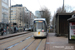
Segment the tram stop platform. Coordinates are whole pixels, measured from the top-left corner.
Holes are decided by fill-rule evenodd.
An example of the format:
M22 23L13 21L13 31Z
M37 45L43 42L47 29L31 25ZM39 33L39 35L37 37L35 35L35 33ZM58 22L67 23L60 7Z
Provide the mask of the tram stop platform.
M48 42L45 44L48 44L49 50L75 50L75 44L73 43L68 43L68 38L62 36L58 37L55 36L55 33L49 33L47 38Z
M16 36L24 34L29 33L29 31L25 31L23 32L19 32L11 34L3 35L5 36L0 36L0 40L5 39L7 38Z

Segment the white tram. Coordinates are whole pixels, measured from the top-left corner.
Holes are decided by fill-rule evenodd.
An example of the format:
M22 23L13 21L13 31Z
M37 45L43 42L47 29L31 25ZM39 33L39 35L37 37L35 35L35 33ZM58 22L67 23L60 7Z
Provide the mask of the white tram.
M46 19L44 18L35 18L33 22L33 29L34 33L33 31L34 35L34 38L39 37L46 37L47 35L47 26Z

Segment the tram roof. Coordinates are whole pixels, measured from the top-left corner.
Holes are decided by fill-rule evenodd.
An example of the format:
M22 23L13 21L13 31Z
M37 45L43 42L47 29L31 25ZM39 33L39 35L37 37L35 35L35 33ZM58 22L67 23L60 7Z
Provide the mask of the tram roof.
M44 18L36 18L33 20L42 20L46 21L46 19Z

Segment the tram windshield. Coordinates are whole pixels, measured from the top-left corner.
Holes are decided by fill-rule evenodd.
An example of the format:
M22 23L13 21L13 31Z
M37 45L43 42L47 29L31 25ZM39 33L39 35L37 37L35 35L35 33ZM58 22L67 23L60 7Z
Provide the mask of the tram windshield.
M43 21L34 21L34 31L39 32L45 32L46 30L45 26L45 22Z

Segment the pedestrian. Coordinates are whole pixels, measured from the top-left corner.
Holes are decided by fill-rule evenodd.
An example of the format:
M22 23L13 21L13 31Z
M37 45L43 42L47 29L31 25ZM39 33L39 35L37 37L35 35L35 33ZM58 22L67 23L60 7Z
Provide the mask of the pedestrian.
M16 32L18 32L18 28L16 26Z
M13 32L12 27L11 29L11 35Z
M2 28L1 28L1 35L2 37L4 33L4 29Z
M4 34L6 34L6 30L4 28Z
M25 28L23 28L23 31L25 31Z
M16 33L16 27L14 27L14 33Z

